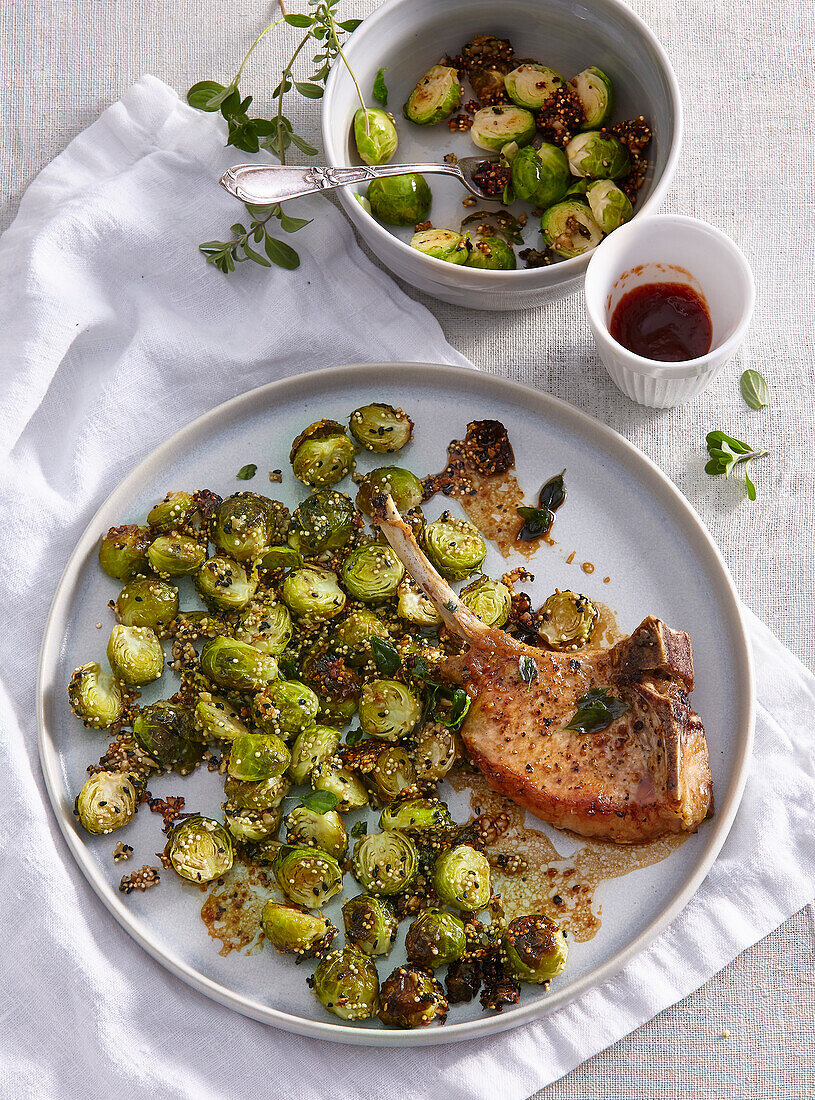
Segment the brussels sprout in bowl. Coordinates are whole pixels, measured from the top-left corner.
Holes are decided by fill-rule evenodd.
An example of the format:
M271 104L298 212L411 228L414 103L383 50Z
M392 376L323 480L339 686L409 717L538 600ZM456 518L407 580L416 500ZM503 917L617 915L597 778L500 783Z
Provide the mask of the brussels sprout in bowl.
M499 7L484 0L388 0L353 33L344 50L367 97L379 68L384 67L389 96L387 108L395 120L400 145L391 163L440 162L450 152L462 157L479 153L469 135L453 129L470 93L468 84L452 117L427 125L408 120L401 111L417 84L443 57L456 57L463 43L487 32L509 39L514 44L521 79L510 80L516 96L528 103L535 71L529 58L565 80L565 88L576 90L593 129L644 115L653 131L646 177L633 210L635 219L658 209L671 182L679 156L682 128L682 110L678 86L666 54L650 30L621 0L587 0L579 18L569 0L505 0ZM387 269L417 288L453 304L482 309L523 309L576 292L581 286L591 252L565 257L540 267L526 267L520 255L515 268L451 262L434 248L410 247L416 232L428 232L422 223L399 226L383 224L357 200L366 190L364 184L338 192L340 202L366 243ZM327 163L341 165L361 163L353 137L353 120L359 105L352 82L341 65L332 70L322 105L322 134ZM456 232L470 210L461 204L468 194L454 178L427 174L433 202L428 216L439 241ZM519 250L544 248L539 219L530 215ZM513 98L503 89L504 104ZM508 65L504 80L514 69Z

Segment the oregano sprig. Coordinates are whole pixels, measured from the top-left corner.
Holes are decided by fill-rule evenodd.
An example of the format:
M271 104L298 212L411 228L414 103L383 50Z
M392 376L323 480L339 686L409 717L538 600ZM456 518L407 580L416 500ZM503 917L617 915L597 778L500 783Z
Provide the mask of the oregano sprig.
M724 474L728 480L731 473L738 465L744 468L746 492L749 500L755 501L757 496L755 486L747 473L749 464L754 459L766 456L770 453L762 448L756 448L749 444L734 438L719 430L707 433L706 444L710 459L705 467L705 472L713 476Z

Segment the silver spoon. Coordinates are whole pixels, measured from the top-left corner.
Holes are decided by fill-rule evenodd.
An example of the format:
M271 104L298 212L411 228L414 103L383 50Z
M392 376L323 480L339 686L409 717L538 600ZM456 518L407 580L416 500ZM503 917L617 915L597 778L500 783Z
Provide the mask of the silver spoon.
M459 158L457 163L437 162L374 166L318 167L243 164L230 167L218 182L231 194L242 202L254 205L267 205L309 194L360 183L366 183L375 179L409 173L432 174L445 174L455 177L474 195L483 200L501 202L501 196L489 195L473 180L474 173L481 164L498 160L497 156L484 155Z

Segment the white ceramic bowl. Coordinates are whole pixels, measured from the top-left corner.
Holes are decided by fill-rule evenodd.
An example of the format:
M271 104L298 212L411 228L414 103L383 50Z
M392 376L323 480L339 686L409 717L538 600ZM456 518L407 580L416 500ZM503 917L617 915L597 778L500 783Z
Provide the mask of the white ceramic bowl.
M588 318L602 362L621 391L640 404L658 408L672 407L694 398L712 382L740 346L752 315L756 295L752 272L742 252L724 233L707 223L686 216L660 215L625 225L605 239L592 254L585 279L585 301ZM705 298L713 327L711 349L704 357L678 362L656 362L633 353L611 337L608 327L615 308L622 296L637 286L662 282L679 283L690 286Z
M474 34L491 33L510 38L519 56L536 56L568 77L590 65L598 65L612 78L616 95L615 120L645 114L654 130L647 179L640 193L635 222L659 208L675 171L681 145L682 111L678 84L664 50L647 26L619 0L452 0L388 0L351 35L344 52L368 96L378 69L387 66L388 106L396 119L400 143L395 159L402 162L440 160L450 151L467 156L478 152L466 133L451 133L446 124L419 128L401 117L401 107L418 79L447 52L455 55ZM360 206L349 188L339 192L341 204L369 247L394 273L417 288L454 304L475 308L505 310L527 308L577 292L586 272L588 255L541 268L510 271L487 271L457 266L427 256L408 246L412 230L382 226ZM322 135L328 164L335 165L359 164L350 127L358 103L351 79L340 63L332 68L322 106ZM467 192L452 178L428 176L434 197L430 217L436 227L457 227L468 211L460 205ZM536 218L531 218L527 234L529 245L541 244Z

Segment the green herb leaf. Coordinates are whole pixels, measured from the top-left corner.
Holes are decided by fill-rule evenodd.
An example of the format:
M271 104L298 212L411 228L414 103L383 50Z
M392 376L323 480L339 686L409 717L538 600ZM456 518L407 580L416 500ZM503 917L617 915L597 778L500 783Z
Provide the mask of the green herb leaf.
M314 19L306 15L300 14L287 14L284 18L286 23L291 26L299 28L307 28L312 26L314 22Z
M770 452L760 448L754 448L749 444L734 438L719 430L707 433L706 444L710 459L705 466L705 472L712 476L724 474L727 479L737 466L743 466L745 473L745 488L749 500L754 501L757 495L755 486L747 473L747 466L754 459L766 456Z
M387 107L388 101L388 90L385 82L384 75L386 68L381 68L376 75L373 85L372 94L374 99L381 104L382 108Z
M545 483L540 492L538 504L541 509L548 509L553 512L557 510L565 501L566 497L566 490L564 480L565 468L561 473L553 477Z
M531 687L537 681L539 673L535 662L529 655L522 655L519 660L519 673L521 680Z
M296 269L300 263L300 258L297 252L284 242L276 240L267 234L265 241L265 250L270 260L278 266L291 270Z
M281 227L285 232L292 233L297 231L310 223L314 219L305 219L292 217L287 215L281 211L278 216Z
M270 262L250 247L248 240L243 242L243 248L246 258L250 259L254 262L264 267L271 267Z
M241 480L249 480L253 478L257 471L257 465L252 463L243 466L237 473L236 477Z
M554 514L547 507L539 508L522 506L516 509L519 516L525 521L516 538L523 541L531 541L548 533L554 521Z
M360 820L355 822L350 831L353 838L358 838L367 834L368 824L366 820Z
M755 487L747 472L748 464L745 462L745 486L748 498L753 503L756 499L757 495Z
M215 81L205 80L193 85L187 92L187 103L196 109L208 112L218 111L220 101L211 106L213 100L223 93L228 93L228 89Z
M302 806L320 815L323 815L328 812L335 809L338 803L337 796L331 792L323 790L316 790L304 797L301 801Z
M608 695L607 689L592 689L578 700L578 709L570 722L566 725L566 729L572 729L587 735L599 732L607 728L615 720L629 711L629 706L625 701L615 696Z
M470 707L471 700L464 689L459 688L454 691L450 707L446 711L441 711L436 714L436 720L454 732L459 730Z
M289 132L289 141L296 146L300 151L310 156L317 156L318 150L298 135L293 132Z
M394 645L385 639L374 636L370 641L374 661L379 672L391 678L401 667L402 663L401 658Z
M324 93L324 89L318 85L308 82L301 82L295 81L294 84L299 93L307 98L312 99L321 99Z
M769 389L766 381L758 371L751 369L743 371L740 380L740 389L742 396L749 407L755 410L759 410L769 404Z
M343 30L350 33L354 31L362 22L362 20L354 18L339 23L338 26Z

